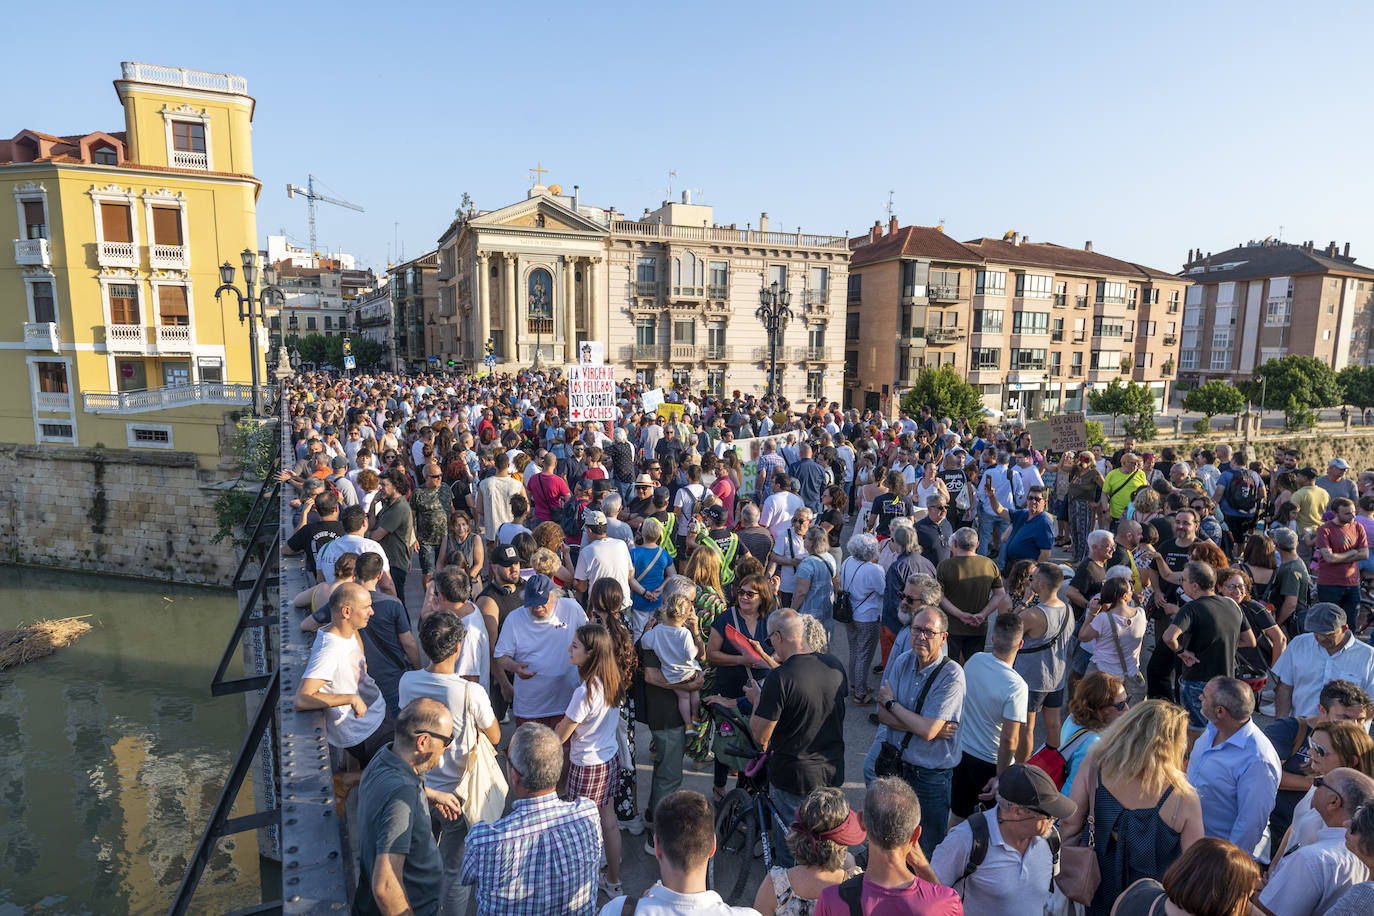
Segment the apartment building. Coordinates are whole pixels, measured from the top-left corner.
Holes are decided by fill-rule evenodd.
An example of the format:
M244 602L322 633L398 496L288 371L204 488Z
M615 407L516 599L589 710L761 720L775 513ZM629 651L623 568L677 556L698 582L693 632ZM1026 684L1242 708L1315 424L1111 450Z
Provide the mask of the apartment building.
M791 319L777 342L778 391L794 401L840 397L843 352L839 344L838 293L848 282L849 241L844 237L775 231L764 213L758 227L716 224L713 207L692 203L688 194L632 220L615 210L580 204L577 187L569 196L557 185L535 185L524 200L495 211L463 214L439 240L440 321L454 329L443 341L469 366L481 362L483 342L492 340L499 363L529 364L538 350L547 364L572 361L582 340L604 341L607 361L650 386L678 385L722 395L735 391L763 396L768 385L769 339L756 313L762 289L775 283L790 296Z
M427 366L438 366L439 332L437 321L438 287L436 281L438 262L437 251L432 251L388 268L388 274L392 305L393 363L397 370L418 370Z
M1256 366L1285 354L1316 356L1337 371L1349 365L1370 365L1374 358L1369 336L1374 319L1374 270L1357 264L1347 242L1340 251L1334 241L1318 250L1311 241L1297 244L1268 240L1249 242L1219 253L1191 250L1180 276L1191 282L1184 305L1178 380L1196 384L1216 377L1234 381L1249 378Z
M312 259L317 266L301 266L292 258L277 263L279 286L284 294L284 300L279 306L274 300L265 310L270 332L270 343L274 353L280 343L284 323L287 336L318 334L333 336L349 333L357 297L364 292L374 290L379 282L371 270L344 267L345 261L331 258Z
M0 143L0 182L16 209L0 209L0 236L13 239L13 260L0 259L0 301L6 302L15 339L0 348L0 409L8 441L171 449L196 452L204 465L218 461L217 427L228 405L251 404L251 375L249 330L238 321L236 297L215 300L222 262L235 266L237 284L243 286L242 252L256 253L255 201L261 185L253 175L251 127L254 105L242 76L125 62L114 85L123 113L122 129L58 137L29 128Z
M1090 241L1080 249L1048 243L1033 243L1019 233L955 243L936 228L899 227L895 220L851 241L853 272L862 279L851 281L846 342L846 405L895 412L901 393L925 366L952 365L980 390L987 408L1034 417L1085 407L1087 391L1105 386L1115 377L1147 384L1160 410L1168 403L1176 365L1181 304L1189 281L1168 273L1094 251ZM883 394L886 366L895 367L890 397Z
M393 330L393 314L390 283L382 283L379 288L361 292L353 303L352 333L374 340L382 347L382 364L391 369L396 366L395 341Z

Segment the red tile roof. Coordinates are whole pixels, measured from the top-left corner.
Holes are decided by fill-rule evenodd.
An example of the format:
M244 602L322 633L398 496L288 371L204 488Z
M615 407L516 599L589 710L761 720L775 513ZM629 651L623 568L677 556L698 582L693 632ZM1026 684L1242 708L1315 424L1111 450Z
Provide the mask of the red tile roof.
M1008 240L980 238L962 243L977 257L986 261L1071 272L1118 275L1130 278L1178 280L1176 275L1080 248L1072 248L1051 243L1037 243L1023 242L1016 244Z
M923 257L939 260L978 261L981 256L946 235L939 228L919 226L906 226L884 235L875 241L863 244L869 236L865 235L851 240L851 267L902 256ZM861 243L855 248L855 242Z

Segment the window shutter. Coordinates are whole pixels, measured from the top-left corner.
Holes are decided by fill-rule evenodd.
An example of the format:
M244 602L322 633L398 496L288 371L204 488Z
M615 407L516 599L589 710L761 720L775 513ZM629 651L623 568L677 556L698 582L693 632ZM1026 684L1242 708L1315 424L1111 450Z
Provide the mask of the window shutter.
M189 325L189 314L185 290L182 286L159 285L158 290L158 301L161 325Z
M155 244L170 245L184 245L181 228L180 208L153 207L153 235Z
M111 324L128 324L132 325L142 323L139 314L136 286L127 284L112 284L109 289Z
M132 242L129 220L130 209L127 204L101 203L101 209L103 236L105 242Z
M46 231L43 202L39 200L24 200L23 205L25 228L42 227L41 237L46 237ZM30 238L36 237L31 233L25 233Z

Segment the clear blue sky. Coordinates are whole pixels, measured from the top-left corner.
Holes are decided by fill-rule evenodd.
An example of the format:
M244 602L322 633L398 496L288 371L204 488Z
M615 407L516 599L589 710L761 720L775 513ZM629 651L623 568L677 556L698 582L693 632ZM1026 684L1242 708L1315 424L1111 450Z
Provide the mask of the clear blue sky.
M1175 271L1191 246L1215 251L1281 231L1286 240L1347 241L1364 263L1374 264L1371 151L1374 5L1367 3L775 3L355 3L277 4L82 3L11 5L4 18L14 40L0 93L5 137L25 127L63 135L123 125L111 84L123 59L240 73L257 99L253 150L260 179L259 230L307 238L305 204L285 197L284 187L313 173L337 195L367 207L365 215L320 205L319 241L382 268L394 235L409 257L433 247L466 190L483 210L522 199L537 160L550 170L545 182L580 186L583 201L635 214L662 201L669 169L677 170L673 191L698 188L720 223L754 223L767 210L774 227L856 235L884 215L889 189L901 223L937 224L960 240L1015 229L1041 240L1076 246L1091 238L1097 251Z

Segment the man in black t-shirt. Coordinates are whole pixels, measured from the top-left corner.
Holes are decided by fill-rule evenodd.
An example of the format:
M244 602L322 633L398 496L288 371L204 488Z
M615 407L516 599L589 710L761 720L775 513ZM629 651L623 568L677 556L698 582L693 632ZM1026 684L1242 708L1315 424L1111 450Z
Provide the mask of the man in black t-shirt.
M1255 646L1255 636L1239 606L1229 598L1215 594L1216 574L1209 564L1192 560L1183 569L1182 591L1189 601L1173 613L1173 621L1163 633L1162 642L1175 652L1184 665L1179 684L1181 697L1190 717L1190 731L1202 732L1208 722L1201 712L1202 690L1212 677L1234 677L1236 648Z
M319 553L327 544L344 535L344 530L339 520L338 500L331 491L325 490L316 495L306 497L301 506L300 525L288 540L282 551L285 555L305 554L307 571L314 582L316 570L316 559ZM318 515L318 520L308 523L312 510Z
M769 674L762 686L747 684L744 692L755 708L749 727L759 744L772 752L767 769L771 796L785 825L791 823L797 810L812 789L823 786L840 787L844 781L844 712L849 686L842 664L832 656L810 653L804 645L804 626L800 615L787 608L768 615L768 631L780 666ZM778 846L779 858L788 866L794 864L784 842Z

